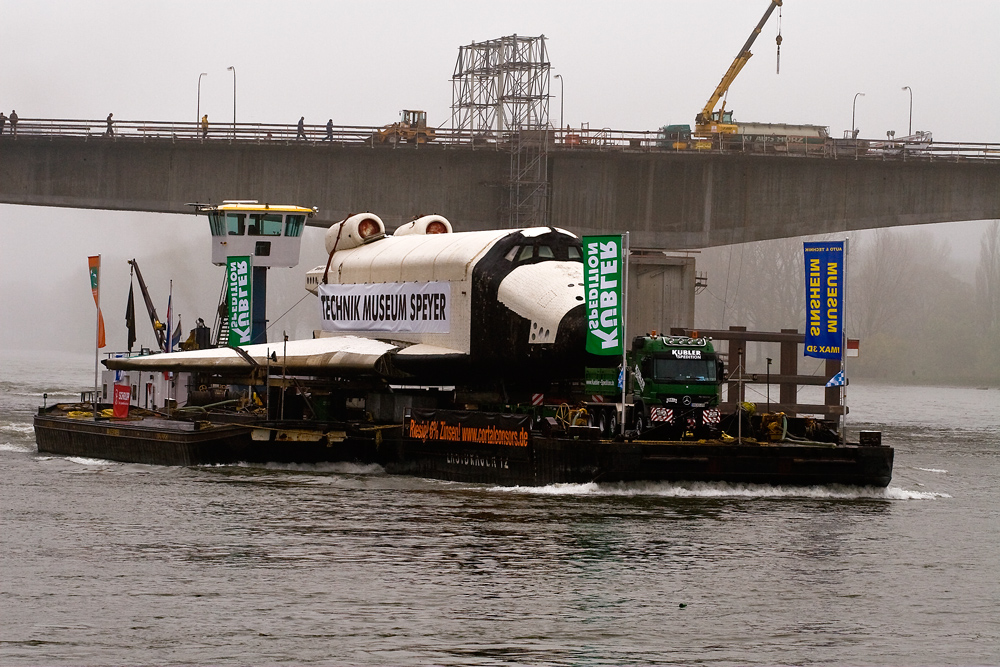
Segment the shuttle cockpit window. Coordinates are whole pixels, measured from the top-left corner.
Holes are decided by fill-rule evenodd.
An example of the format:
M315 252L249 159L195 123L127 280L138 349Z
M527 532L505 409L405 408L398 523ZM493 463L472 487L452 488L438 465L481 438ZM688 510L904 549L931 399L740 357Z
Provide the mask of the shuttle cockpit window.
M553 246L545 244L538 245L520 245L512 247L505 256L505 260L518 264L533 260L582 261L581 249L576 246Z

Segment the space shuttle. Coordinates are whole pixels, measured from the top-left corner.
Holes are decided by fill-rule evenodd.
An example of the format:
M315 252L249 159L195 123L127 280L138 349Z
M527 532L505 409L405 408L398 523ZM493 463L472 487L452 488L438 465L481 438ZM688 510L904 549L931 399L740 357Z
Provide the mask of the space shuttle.
M284 366L285 373L346 378L368 375L394 383L520 389L583 376L584 365L607 365L585 353L586 318L581 240L569 231L550 227L455 233L449 221L438 214L420 217L387 234L384 222L375 214L362 212L332 225L324 235L328 262L307 272L304 287L315 296L318 327L312 339L200 350L104 361L109 369L239 373L254 365Z

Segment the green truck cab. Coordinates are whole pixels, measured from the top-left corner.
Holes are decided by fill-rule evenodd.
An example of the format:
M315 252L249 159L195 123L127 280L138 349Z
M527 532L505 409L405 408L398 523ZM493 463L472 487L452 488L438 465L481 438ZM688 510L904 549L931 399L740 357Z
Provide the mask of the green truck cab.
M638 433L659 426L663 435L678 438L709 438L718 436L721 416L719 408L724 371L724 364L715 351L711 339L659 335L635 336L627 356L630 373L629 393L632 397L632 423Z

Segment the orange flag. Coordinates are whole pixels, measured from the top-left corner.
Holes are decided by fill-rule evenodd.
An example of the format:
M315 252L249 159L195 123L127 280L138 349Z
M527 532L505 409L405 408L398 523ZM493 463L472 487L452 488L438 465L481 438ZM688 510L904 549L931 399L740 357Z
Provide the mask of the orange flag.
M102 348L106 346L105 335L105 327L102 312L101 314L99 303L99 283L100 261L100 256L89 256L88 260L93 297L98 308L98 348Z

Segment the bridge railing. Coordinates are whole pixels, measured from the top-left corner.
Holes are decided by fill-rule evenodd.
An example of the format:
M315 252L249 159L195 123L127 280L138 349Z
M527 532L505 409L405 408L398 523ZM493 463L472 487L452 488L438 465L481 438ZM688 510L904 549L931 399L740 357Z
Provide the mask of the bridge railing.
M902 141L861 139L761 137L754 139L739 135L715 139L675 141L657 130L636 131L586 127L523 131L518 138L513 133L473 132L442 127L433 129L433 138L425 143L394 141L390 133L380 132L384 127L366 126L333 126L328 132L325 124L304 124L302 137L296 124L210 122L206 130L200 122L113 120L109 135L106 120L20 118L17 127L17 137L76 137L88 140L259 143L269 142L293 144L384 147L405 149L435 147L506 151L518 146L547 143L551 151L601 151L702 154L709 153L779 155L865 160L984 161L1000 160L1000 144L971 142L943 142L909 143ZM1 134L4 140L13 138L13 128L8 121Z

